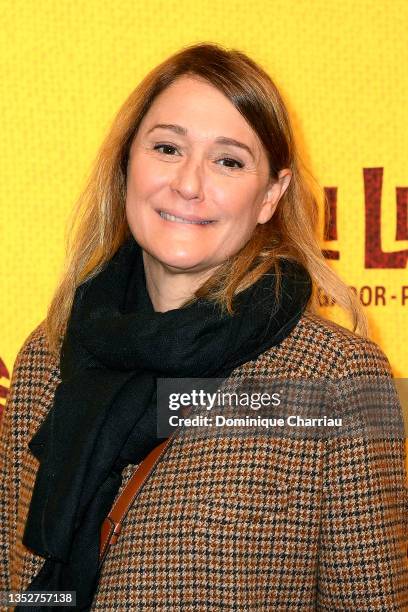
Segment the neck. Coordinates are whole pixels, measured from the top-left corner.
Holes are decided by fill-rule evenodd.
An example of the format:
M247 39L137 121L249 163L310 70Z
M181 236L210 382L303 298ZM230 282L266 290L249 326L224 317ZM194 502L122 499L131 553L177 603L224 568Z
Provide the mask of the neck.
M193 296L195 292L209 277L213 273L214 269L195 272L188 272L176 270L173 271L149 254L143 251L143 258L146 281L146 287L154 309L157 312L165 312L169 310L180 308L185 302Z

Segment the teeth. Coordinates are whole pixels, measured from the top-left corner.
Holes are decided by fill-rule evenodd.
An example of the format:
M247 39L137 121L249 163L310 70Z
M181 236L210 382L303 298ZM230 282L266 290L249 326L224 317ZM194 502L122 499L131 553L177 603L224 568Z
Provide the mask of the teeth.
M213 221L193 221L189 220L169 214L162 211L160 211L160 216L164 219L181 223L196 224L208 224L212 222Z

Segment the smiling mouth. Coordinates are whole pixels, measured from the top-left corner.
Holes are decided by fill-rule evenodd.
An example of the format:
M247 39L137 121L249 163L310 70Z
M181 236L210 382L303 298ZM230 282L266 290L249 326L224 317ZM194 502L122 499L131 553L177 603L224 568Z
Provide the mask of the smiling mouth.
M172 215L163 211L159 211L159 215L164 219L170 221L181 223L199 225L206 225L210 224L214 222L213 220L205 221L193 221L185 219L184 218Z

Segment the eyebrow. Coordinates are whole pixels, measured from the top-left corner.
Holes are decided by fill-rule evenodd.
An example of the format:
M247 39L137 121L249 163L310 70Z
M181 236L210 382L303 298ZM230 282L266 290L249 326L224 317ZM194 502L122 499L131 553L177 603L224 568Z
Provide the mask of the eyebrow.
M255 157L250 147L244 143L232 138L222 136L218 136L214 141L219 144L229 145L241 148L248 152L255 162ZM175 124L156 124L146 133L148 134L157 128L170 130L178 134L183 136L187 135L187 129L179 125Z

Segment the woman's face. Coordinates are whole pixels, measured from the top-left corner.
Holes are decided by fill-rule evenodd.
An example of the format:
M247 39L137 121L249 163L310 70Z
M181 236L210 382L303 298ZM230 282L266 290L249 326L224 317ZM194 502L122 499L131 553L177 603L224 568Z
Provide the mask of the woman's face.
M265 223L271 218L278 200L290 181L290 171L281 171L280 180L271 185L266 153L257 135L242 116L222 93L206 81L185 75L175 81L157 97L141 123L131 146L127 179L126 214L131 232L146 254L173 271L198 272L214 269L246 244L258 223Z

